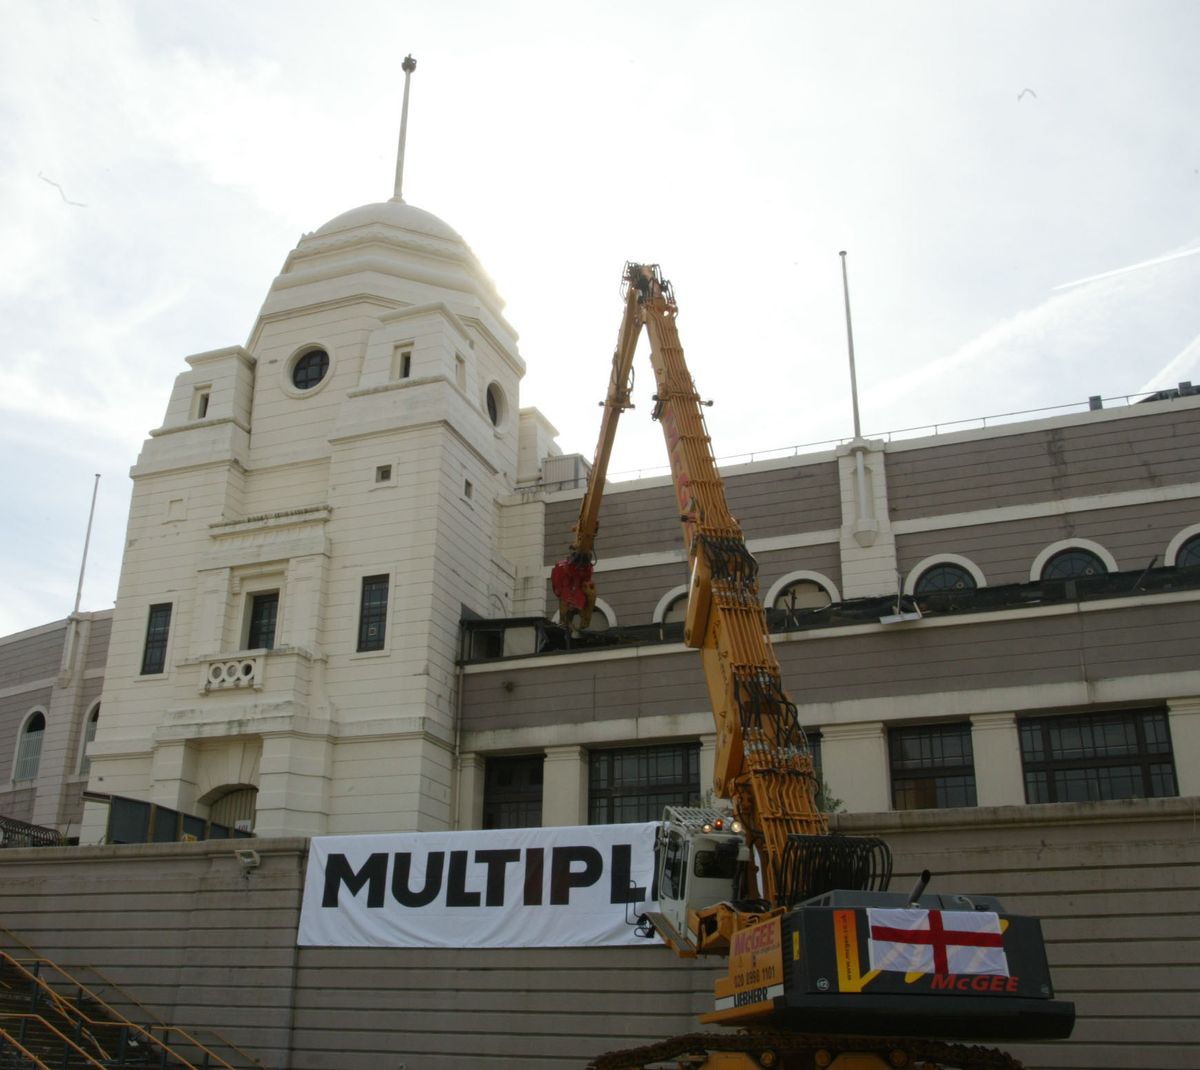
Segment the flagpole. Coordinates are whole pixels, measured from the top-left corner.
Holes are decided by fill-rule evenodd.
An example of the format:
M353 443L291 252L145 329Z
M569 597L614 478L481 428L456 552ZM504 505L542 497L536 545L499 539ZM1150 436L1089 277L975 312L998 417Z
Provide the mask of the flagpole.
M74 607L73 615L78 615L80 606L82 590L89 546L92 529L99 482L101 475L96 473L87 526Z

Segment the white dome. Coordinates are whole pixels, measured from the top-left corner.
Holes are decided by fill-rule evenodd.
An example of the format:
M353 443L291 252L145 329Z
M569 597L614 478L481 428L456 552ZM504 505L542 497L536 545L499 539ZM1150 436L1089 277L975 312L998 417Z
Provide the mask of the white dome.
M363 227L380 224L419 234L461 243L463 239L456 231L431 213L398 200L389 201L365 205L341 214L317 229L312 236L325 237Z

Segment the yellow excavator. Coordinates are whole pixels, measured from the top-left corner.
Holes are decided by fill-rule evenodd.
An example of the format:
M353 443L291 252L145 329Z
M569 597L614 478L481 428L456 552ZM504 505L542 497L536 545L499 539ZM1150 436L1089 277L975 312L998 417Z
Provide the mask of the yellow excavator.
M690 575L683 642L699 652L717 732L713 795L731 803L731 812L697 807L667 807L656 841L656 900L638 920L641 934L660 937L682 957L725 956L729 970L715 982L714 1009L699 1020L726 1031L691 1034L595 1058L589 1070L635 1070L666 1065L697 1070L899 1070L1011 1070L1021 1064L1004 1052L972 1042L1064 1038L1074 1027L1074 1004L1054 998L1039 921L1007 913L994 897L929 892L927 871L908 894L888 892L892 865L888 846L876 838L833 835L817 803L818 786L808 741L782 683L758 590L757 565L727 504L696 390L678 337L674 294L657 265L628 263L624 268L625 308L614 355L597 450L569 553L551 572L563 626L586 629L595 603L594 548L607 469L620 414L631 406L633 356L643 326L648 334L656 388L653 413L666 439Z

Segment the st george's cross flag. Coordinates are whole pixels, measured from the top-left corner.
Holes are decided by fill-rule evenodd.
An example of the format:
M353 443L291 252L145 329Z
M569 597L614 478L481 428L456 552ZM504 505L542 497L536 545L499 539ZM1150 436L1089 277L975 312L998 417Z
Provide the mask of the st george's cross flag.
M869 950L870 969L911 973L1010 975L999 918L995 912L937 911L918 909L872 909L867 912L870 929Z

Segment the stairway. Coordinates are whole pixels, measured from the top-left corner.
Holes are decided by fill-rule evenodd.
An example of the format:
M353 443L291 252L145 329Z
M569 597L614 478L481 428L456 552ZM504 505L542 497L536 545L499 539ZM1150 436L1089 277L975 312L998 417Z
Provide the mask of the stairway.
M239 1070L180 1028L163 1025L157 1028L162 1037L125 1017L61 967L47 959L36 957L18 958L0 950L0 1070L35 1068L42 1070L101 1070L116 1068L135 1070Z

